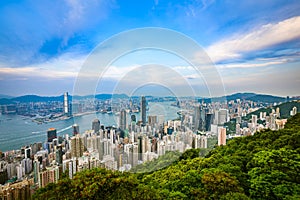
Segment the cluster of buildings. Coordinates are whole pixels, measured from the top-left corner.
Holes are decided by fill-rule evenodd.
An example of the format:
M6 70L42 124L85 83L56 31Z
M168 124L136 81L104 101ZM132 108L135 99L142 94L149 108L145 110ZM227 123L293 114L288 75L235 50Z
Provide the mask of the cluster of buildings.
M119 108L119 123L118 128L112 127L105 127L101 124L99 119L92 120L91 129L80 133L80 125L74 124L72 128L72 133L68 134L63 137L57 136L57 132L55 128L50 128L47 132L47 141L43 143L35 143L17 150L0 153L0 185L0 199L8 199L20 197L26 197L36 188L45 186L50 183L55 183L64 174L73 179L74 174L83 170L100 167L112 170L128 171L137 165L155 159L169 151L176 151L183 152L191 148L208 148L208 140L215 140L216 145L226 145L226 140L229 138L225 124L234 118L236 123L236 133L231 137L244 136L253 134L258 130L265 128L278 129L283 127L286 120L279 120L280 112L279 107L268 115L265 113L260 113L259 119L265 121L265 125L259 124L257 115L252 115L251 121L243 121L242 119L256 107L260 107L253 102L247 102L238 100L227 103L206 103L193 100L186 100L176 103L183 109L178 112L179 118L174 120L164 121L164 116L151 115L147 115L147 103L145 97L141 97L139 108L141 113L139 122L134 113L128 111L128 109ZM70 111L67 94L65 94L64 103L64 115L69 115ZM297 113L297 108L292 108L291 115Z
M245 136L252 135L256 132L261 130L264 129L278 130L284 128L284 126L287 121L287 119L282 119L280 115L280 109L278 106L276 109L272 109L272 110L268 115L267 112L259 112L259 116L257 115L252 115L250 121L246 121L242 122L240 117L236 117L236 134L233 136ZM297 111L297 107L293 107L291 111L290 112L290 116L296 115ZM258 122L260 121L261 123Z

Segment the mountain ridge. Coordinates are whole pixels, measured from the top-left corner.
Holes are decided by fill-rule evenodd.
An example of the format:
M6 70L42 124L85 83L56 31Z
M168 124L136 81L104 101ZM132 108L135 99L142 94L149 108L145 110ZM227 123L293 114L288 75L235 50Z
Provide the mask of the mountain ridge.
M285 97L276 96L267 94L259 94L247 92L243 93L236 93L224 96L218 97L206 98L208 97L196 97L200 100L202 100L207 103L209 102L216 101L224 101L225 99L228 101L239 99L244 100L250 100L255 102L259 102L276 103L287 101ZM31 95L25 95L16 97L12 97L5 95L0 95L0 105L20 103L37 102L61 101L63 101L63 95L57 96L42 96L30 94ZM70 99L82 100L83 99L96 97L94 98L98 99L105 100L113 98L129 98L129 96L125 94L110 94L102 93L104 94L89 95L81 96L77 95L73 96L70 95ZM5 96L2 99L1 96ZM293 98L289 99L293 101ZM297 100L299 97L298 98L295 97ZM135 97L137 96L132 96Z

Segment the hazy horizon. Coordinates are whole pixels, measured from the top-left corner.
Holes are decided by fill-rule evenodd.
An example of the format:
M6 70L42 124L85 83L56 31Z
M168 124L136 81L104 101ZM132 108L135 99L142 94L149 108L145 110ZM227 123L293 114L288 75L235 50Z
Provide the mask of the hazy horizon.
M151 95L137 94L133 95L122 93L95 93L97 94L81 95L74 95L80 97L98 95L126 95L129 97L147 96L158 97L178 97L174 95ZM14 98L24 96L29 96L34 95L32 96L49 97L54 97L63 96L64 93L59 94L47 95L42 95L38 94L28 93L29 94L24 94L16 96L13 96L5 94L0 94L0 99L2 98L6 98L6 96L10 98ZM290 95L284 96L273 94L265 93L261 93L251 92L245 91L247 92L236 92L225 94L227 96L238 94L249 94L264 95L268 95L278 97L286 98L287 96L292 97L299 97L300 95ZM206 96L197 96L195 97L206 98L214 98L223 97L221 96L210 96L212 97ZM190 96L177 96L180 97L192 97ZM69 95L73 96L72 93L68 92Z

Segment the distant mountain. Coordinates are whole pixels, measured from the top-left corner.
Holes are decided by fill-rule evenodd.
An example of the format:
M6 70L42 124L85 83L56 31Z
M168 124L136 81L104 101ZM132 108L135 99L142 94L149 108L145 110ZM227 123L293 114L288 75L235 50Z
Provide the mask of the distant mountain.
M13 98L13 96L6 95L2 94L0 94L0 99L4 98L9 99Z
M63 101L63 95L59 96L54 96L50 97L44 96L30 95L26 95L24 96L16 97L11 99L12 101L17 102L27 103L30 102L41 102L58 101Z
M94 98L104 100L106 99L117 98L128 98L130 97L125 94L98 94L94 96L96 97Z
M200 102L201 101L203 100L205 103L214 102L221 102L226 101L224 100L230 101L238 99L242 100L247 100L256 102L273 103L285 102L286 98L277 96L268 95L264 94L246 93L234 93L236 94L227 95L227 96L208 98L199 98Z
M250 100L256 102L275 103L284 102L286 99L283 97L268 95L264 94L246 93L235 93L237 94L233 94L221 97L205 98L198 98L200 102L201 101L203 100L204 102L208 103L212 101L216 102L217 101L225 101L225 100L229 101L238 99L245 100ZM63 101L63 95L59 96L50 96L52 97L47 96L27 95L18 97L8 98L1 98L1 94L0 96L0 105L8 104L12 104L18 102L24 103L29 102L40 102L59 101ZM129 96L125 94L95 94L97 95L75 96L74 95L73 99L80 100L88 98L94 98L101 100L105 100L113 98L129 98ZM71 96L70 96L70 101L73 97ZM147 96L148 98L153 97L151 96ZM134 96L130 98L134 98L137 96Z
M275 102L280 103L278 102L283 102L287 99L286 98L277 96L268 95L264 94L246 93L237 93L235 94L229 95L226 97L228 102L229 101L239 99L244 100L248 100L256 102L274 103Z
M6 98L0 98L0 105L12 104L19 103L38 102L44 102L59 101L63 101L63 95L59 96L47 96L29 95L24 95L26 96L15 97L10 99ZM74 96L74 99L79 100L90 98L94 98L95 97L96 99L105 100L113 98L128 98L128 96L124 94L99 94L95 95L78 96ZM69 96L70 101L72 101L72 96Z
M73 99L77 100L81 100L89 98L95 98L101 100L105 100L113 98L130 98L125 94L95 94L97 95L93 95L77 96L79 95L73 96Z

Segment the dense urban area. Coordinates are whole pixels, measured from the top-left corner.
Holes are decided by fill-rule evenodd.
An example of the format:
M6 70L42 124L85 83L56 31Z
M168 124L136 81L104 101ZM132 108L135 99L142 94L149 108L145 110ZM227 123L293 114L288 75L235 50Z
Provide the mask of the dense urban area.
M105 99L89 98L76 99L65 93L62 97L45 101L31 99L27 102L17 102L13 104L2 104L1 109L2 115L21 115L29 117L36 123L50 123L56 120L63 120L73 117L95 112L99 112L118 116L118 126L107 126L101 123L101 119L95 119L90 122L91 126L90 130L81 130L79 124L74 124L69 134L62 136L57 136L57 131L55 127L48 129L45 141L29 144L21 148L0 153L0 199L27 199L32 197L39 198L49 198L59 194L63 195L65 184L79 184L75 181L83 181L83 186L77 185L72 189L80 187L77 192L73 193L74 198L98 198L102 195L112 195L112 199L135 195L135 198L163 198L167 197L182 198L192 196L196 199L201 196L207 198L219 199L220 197L230 199L230 194L239 196L268 199L268 195L285 195L281 191L265 193L263 183L252 188L252 181L258 181L258 177L249 181L245 180L255 176L264 170L258 166L267 167L258 160L263 156L269 155L269 159L275 159L271 155L283 154L289 157L282 149L270 148L270 152L261 151L258 156L254 150L260 147L255 143L254 138L263 140L261 135L272 138L282 132L275 132L284 128L289 118L295 116L300 109L298 100L288 98L275 99L275 103L267 96L261 100L250 100L244 97L230 100L197 98L185 97L180 98L170 97L154 97L146 96L127 98L120 96ZM162 115L148 115L148 102L164 102L170 100L172 106L178 108L178 118L166 121ZM242 166L246 167L243 160L235 160L238 164L230 164L230 157L222 158L215 156L226 155L235 155L239 153L234 147L241 148L241 144L248 146L253 145L250 153L253 158L247 165L248 174L244 174ZM178 182L186 176L191 176L188 181L193 190L186 188ZM220 186L224 187L224 191L216 196L210 196L210 191ZM141 184L138 182L143 182L141 192L137 187L134 194L124 190ZM98 193L87 187L93 187L94 183L88 183L94 178L98 180L94 182L103 185L96 189ZM216 159L224 160L224 166L218 169L210 166L218 165ZM104 177L111 177L110 184L105 185L100 181ZM116 189L116 194L110 189L119 184L124 189ZM141 177L131 177L128 173L142 173ZM104 194L100 187L109 187L108 194ZM298 167L294 173L299 173L299 155L295 161ZM162 191L156 191L159 187L150 187L161 183ZM172 187L169 182L175 181L176 177L181 177ZM197 188L194 182L201 185L206 191ZM289 185L298 188L295 195L299 195L299 185ZM295 176L295 183L299 183L299 175ZM238 139L249 135L251 139ZM168 176L168 181L162 181L164 176ZM89 180L83 179L90 176L96 176ZM231 147L223 148L228 142ZM201 166L200 173L195 172ZM140 120L135 114L140 113ZM296 139L299 145L299 135ZM71 188L65 188L70 193ZM206 173L202 169L209 169ZM281 190L293 190L287 188ZM63 198L58 196L53 198Z

